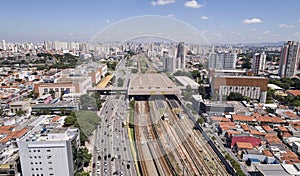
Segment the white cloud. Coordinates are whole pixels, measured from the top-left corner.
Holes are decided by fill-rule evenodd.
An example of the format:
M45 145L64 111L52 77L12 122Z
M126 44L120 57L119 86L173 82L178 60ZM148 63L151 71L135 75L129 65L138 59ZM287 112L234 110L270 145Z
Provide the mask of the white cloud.
M170 17L175 17L175 15L173 14L170 14L166 16Z
M298 20L297 20L300 24L300 19Z
M203 7L203 4L198 3L196 0L192 0L190 1L186 1L184 5L187 7L192 8L199 8Z
M108 19L107 18L106 23L109 23L111 21Z
M300 36L299 32L297 32L292 35L297 37Z
M169 4L174 3L177 1L175 0L158 0L154 1L151 1L151 5L153 6L160 5L165 5Z
M281 24L280 23L279 27L284 28L293 28L294 26L293 25Z
M210 18L207 16L202 16L201 19L206 20Z
M257 18L253 18L251 19L245 19L241 22L244 24L251 24L262 23L263 21L261 19Z
M267 30L263 32L265 33L263 34L269 34L271 32Z

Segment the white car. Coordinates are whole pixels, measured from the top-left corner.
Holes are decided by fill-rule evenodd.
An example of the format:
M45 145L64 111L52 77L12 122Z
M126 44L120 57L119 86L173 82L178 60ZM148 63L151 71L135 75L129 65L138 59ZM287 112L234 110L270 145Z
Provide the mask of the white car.
M100 161L97 161L97 166L100 166Z
M101 174L100 169L97 169L97 175L100 175Z

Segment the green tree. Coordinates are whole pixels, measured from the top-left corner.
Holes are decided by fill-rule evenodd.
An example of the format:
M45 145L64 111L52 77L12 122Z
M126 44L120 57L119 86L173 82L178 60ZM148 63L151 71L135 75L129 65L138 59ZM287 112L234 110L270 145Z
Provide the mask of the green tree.
M191 73L194 79L198 79L196 78L200 77L200 72L197 70L193 70Z
M78 152L78 156L77 158L78 162L84 164L82 165L87 166L89 163L92 157L92 153L91 155L86 147L81 147L83 148L79 148Z
M97 103L95 98L90 96L91 95L85 94L80 96L80 101L81 109L84 110L95 110L99 109L97 107Z
M204 123L204 119L203 118L199 118L198 117L197 122L202 125Z
M122 87L124 83L123 79L122 78L118 78L117 82L117 86L120 87Z
M250 60L248 57L247 60L246 58L242 64L242 68L251 69L251 65Z
M21 115L25 115L25 111L21 110L18 110L16 113L16 115L21 116Z
M230 93L227 98L228 101L242 101L244 97L243 96L242 94L234 92L230 92Z
M201 84L198 88L198 91L200 95L204 98L206 98L207 94L205 89Z
M64 120L64 126L68 127L75 124L77 120L76 117L75 117L71 115L69 116L67 116Z

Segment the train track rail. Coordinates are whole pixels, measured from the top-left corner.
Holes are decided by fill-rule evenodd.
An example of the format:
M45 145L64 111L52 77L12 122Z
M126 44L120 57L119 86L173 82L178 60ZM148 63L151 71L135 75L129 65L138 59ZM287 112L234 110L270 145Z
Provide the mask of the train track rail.
M138 160L139 172L143 175L149 175L148 172L148 171L144 156L143 157L142 145L139 139L140 139L141 135L140 133L140 129L137 127L134 128L135 139L136 139L135 141L137 153ZM135 104L135 112L139 113L139 108L138 104ZM138 118L134 118L134 124L138 124Z

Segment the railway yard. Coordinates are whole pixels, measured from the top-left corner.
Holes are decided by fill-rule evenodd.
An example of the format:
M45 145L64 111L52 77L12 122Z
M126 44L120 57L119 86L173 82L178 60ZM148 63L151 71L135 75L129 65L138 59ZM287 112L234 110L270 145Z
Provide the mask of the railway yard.
M135 127L134 128L136 149L140 175L230 175L223 164L202 135L200 131L196 129L194 123L188 118L184 114L179 104L176 100L157 100L153 101L135 101L134 110L135 111L134 118Z

